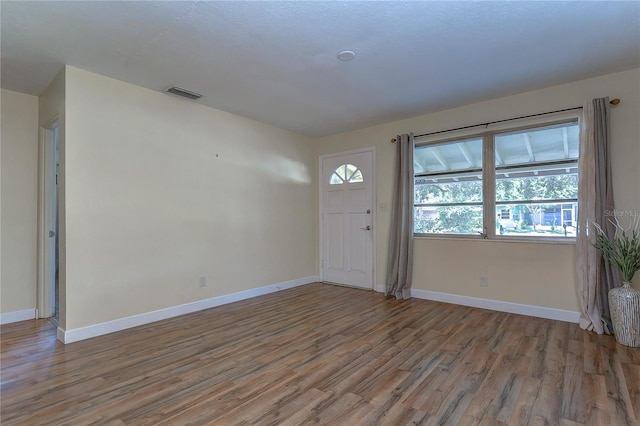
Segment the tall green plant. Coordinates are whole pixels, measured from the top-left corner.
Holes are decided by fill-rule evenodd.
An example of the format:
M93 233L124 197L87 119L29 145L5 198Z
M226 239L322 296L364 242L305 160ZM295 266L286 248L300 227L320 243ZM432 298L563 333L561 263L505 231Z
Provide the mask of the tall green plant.
M637 271L640 270L640 217L636 216L627 230L618 224L620 223L610 221L616 228L613 238L609 238L598 224L594 224L597 232L595 240L593 244L602 254L605 259L617 266L621 273L624 282L630 282Z

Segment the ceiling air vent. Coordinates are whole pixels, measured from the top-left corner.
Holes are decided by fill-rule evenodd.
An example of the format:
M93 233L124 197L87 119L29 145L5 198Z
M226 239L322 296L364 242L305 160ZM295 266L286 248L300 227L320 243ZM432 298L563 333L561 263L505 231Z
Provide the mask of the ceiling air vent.
M187 98L192 100L196 100L202 97L202 95L176 86L172 86L166 90L166 92L179 96Z

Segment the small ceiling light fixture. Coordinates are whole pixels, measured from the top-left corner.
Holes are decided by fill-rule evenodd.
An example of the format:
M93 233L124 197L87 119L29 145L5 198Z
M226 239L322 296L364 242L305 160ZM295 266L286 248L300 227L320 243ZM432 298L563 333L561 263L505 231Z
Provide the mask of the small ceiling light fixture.
M338 59L342 61L349 61L354 59L355 57L355 52L350 50L346 50L339 52L337 55Z
M166 90L166 92L179 96L187 98L192 100L196 100L202 97L202 95L198 93L187 90L176 86L172 86Z

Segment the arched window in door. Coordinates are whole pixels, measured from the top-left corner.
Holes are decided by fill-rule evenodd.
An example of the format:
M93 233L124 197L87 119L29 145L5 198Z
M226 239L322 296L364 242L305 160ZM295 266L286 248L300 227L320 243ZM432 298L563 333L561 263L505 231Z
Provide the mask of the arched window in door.
M346 183L360 183L364 181L362 174L358 167L352 164L343 164L336 169L332 174L330 178L330 184L333 185Z

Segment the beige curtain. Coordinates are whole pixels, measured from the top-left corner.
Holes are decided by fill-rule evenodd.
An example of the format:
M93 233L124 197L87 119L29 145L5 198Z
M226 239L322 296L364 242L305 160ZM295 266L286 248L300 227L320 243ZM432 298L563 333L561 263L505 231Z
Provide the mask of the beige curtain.
M410 291L412 278L413 250L413 218L414 176L413 168L414 138L412 134L397 135L396 142L397 154L389 243L386 286L386 294L394 296L399 299L407 299L411 297Z
M608 290L621 284L617 272L611 265L604 261L600 253L591 244L594 234L593 222L599 224L610 237L614 234L615 229L612 223L615 219L611 172L608 130L609 112L609 98L598 98L584 104L580 132L578 214L579 223L576 242L576 271L578 294L581 310L580 325L583 329L593 331L599 334L612 334L612 329L608 301Z

